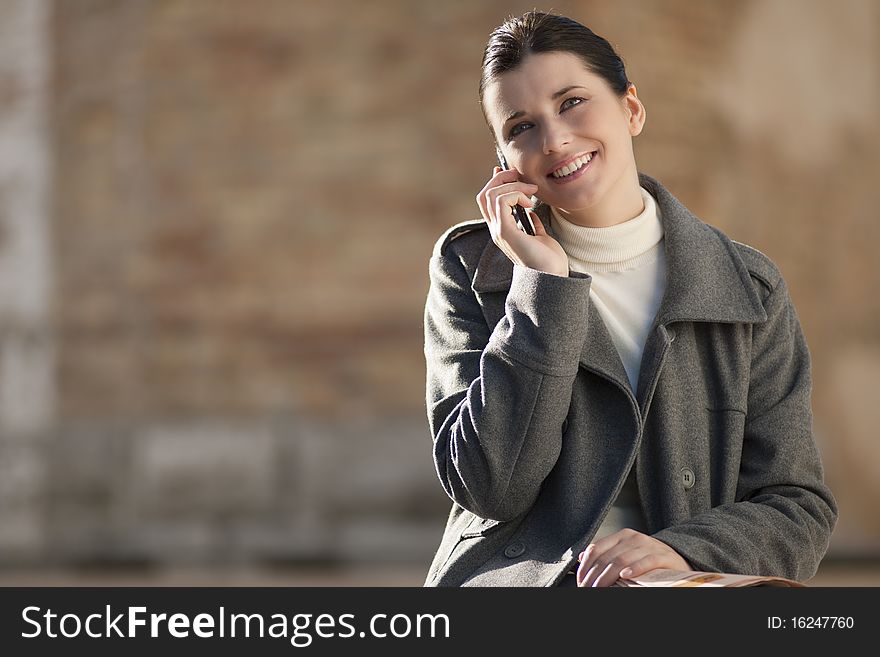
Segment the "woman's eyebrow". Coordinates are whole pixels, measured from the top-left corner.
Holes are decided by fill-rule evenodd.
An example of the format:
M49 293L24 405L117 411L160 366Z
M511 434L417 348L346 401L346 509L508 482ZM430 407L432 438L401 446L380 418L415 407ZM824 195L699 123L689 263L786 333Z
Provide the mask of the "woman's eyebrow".
M551 95L551 99L555 99L574 89L583 89L588 91L587 88L580 85L569 85L557 91ZM520 110L512 113L505 119L504 124L508 123L510 121L525 115L524 111Z

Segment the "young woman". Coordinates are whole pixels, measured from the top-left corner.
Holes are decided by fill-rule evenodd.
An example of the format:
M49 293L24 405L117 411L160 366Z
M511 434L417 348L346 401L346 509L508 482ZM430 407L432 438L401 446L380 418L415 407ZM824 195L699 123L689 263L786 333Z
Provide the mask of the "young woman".
M810 579L824 556L837 515L836 503L825 483L811 428L809 353L783 278L767 256L728 237L695 217L657 181L638 172L631 142L644 128L646 111L618 56L607 42L573 19L531 11L493 31L484 54L480 96L487 123L511 170L496 168L476 199L483 219L453 226L437 242L430 263L430 288L425 311L428 416L439 480L453 502L444 535L425 582L430 586L607 586L655 568L689 569ZM516 204L529 210L536 235L521 231L511 211Z

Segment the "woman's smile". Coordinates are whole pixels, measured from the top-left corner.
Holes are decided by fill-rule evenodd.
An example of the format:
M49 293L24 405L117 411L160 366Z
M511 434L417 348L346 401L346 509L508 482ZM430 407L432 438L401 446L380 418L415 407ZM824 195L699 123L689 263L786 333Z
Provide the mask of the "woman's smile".
M555 165L547 177L552 183L559 185L570 183L586 174L592 167L593 162L599 151L592 151L564 161L560 164Z

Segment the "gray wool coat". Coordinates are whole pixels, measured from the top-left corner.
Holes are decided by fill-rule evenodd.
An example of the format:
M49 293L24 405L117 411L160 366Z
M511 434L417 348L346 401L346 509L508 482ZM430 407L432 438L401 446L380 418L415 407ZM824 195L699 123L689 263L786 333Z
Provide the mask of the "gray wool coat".
M667 288L644 350L637 390L632 390L614 344L589 295L591 277L578 273L562 278L513 264L492 241L484 220L455 225L438 240L430 261L430 286L424 316L428 416L437 475L453 503L439 548L427 575L425 586L554 586L564 577L599 527L633 466L648 533L672 547L697 570L783 576L802 581L812 577L825 553L837 518L837 505L826 484L812 431L810 357L798 319L779 269L761 252L736 242L694 216L656 180L640 174L640 184L656 198L665 233Z

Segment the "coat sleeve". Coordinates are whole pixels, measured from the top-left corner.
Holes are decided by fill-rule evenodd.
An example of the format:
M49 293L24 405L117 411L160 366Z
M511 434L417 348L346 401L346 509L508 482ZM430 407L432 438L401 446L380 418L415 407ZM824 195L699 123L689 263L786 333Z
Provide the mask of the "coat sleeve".
M464 265L455 253L435 253L430 262L430 286L425 311L426 402L436 471L449 498L480 517L507 521L529 510L536 499L542 482L556 463L561 449L561 428L567 414L586 331L590 278L582 275L560 277L515 265L503 317L494 328L488 326Z
M803 582L814 575L827 549L838 512L835 499L824 482L822 465L812 430L810 355L803 333L784 281L781 277L764 302L768 321L753 326L751 367L747 410L739 475L735 502L716 507L681 524L660 531L653 536L673 547L697 570L783 576Z

